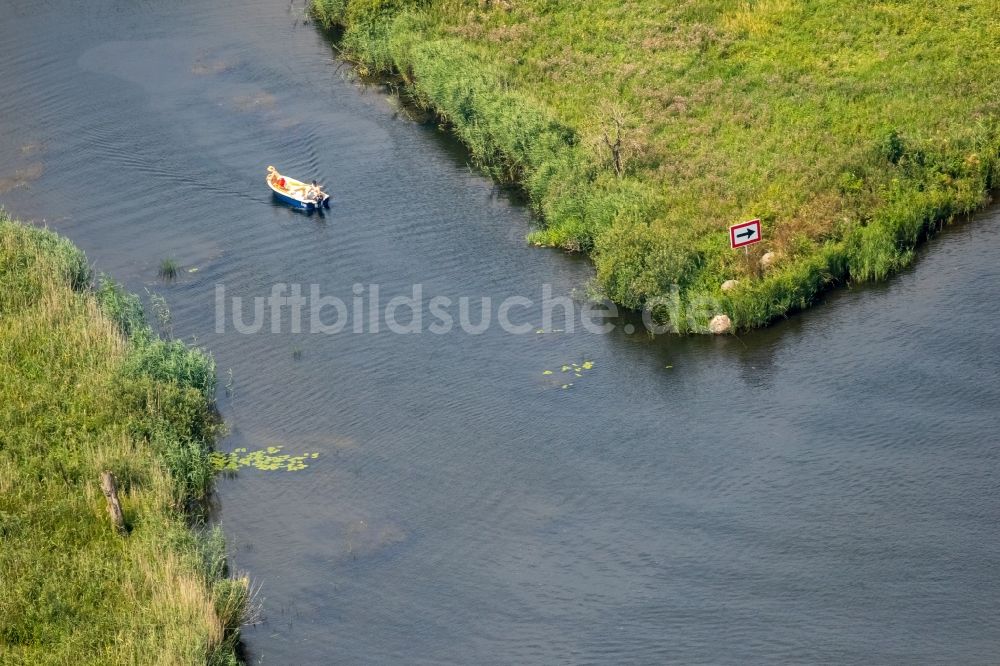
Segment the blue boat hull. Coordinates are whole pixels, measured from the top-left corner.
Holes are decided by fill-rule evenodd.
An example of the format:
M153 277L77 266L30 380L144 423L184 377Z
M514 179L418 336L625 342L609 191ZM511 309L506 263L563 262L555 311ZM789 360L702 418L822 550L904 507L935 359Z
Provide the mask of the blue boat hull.
M312 210L317 208L316 204L311 202L301 201L285 194L281 194L280 192L275 192L272 190L275 199L283 203L287 204L293 208L300 208L304 210Z
M306 210L315 210L321 206L329 209L329 197L325 198L321 205L311 202L304 202L292 197L272 190L274 197L278 200L293 207Z

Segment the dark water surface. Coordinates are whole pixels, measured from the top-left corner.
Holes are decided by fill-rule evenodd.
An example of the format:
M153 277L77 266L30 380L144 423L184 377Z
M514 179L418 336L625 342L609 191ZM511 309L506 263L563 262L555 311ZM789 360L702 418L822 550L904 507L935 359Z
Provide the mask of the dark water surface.
M422 282L426 296L539 297L544 282L563 296L591 277L588 262L524 245L529 215L468 168L463 153L433 130L404 119L386 94L354 84L316 28L301 23L301 0L63 1L5 0L0 21L0 202L19 217L44 221L83 246L98 268L168 299L175 335L207 345L219 363L221 409L232 431L223 448L283 446L286 453L319 452L301 472L246 470L219 484L220 513L235 563L259 584L264 620L245 632L251 660L266 663L741 663L754 662L995 663L1000 653L1000 557L998 456L1000 236L997 209L944 234L914 267L885 286L838 293L807 315L740 339L682 339L579 332L510 335L493 326L486 333L293 335L215 330L215 284L240 297L266 296L275 282L301 283L350 300L352 285L378 283L386 299ZM337 201L325 217L301 215L272 202L261 178L268 163L302 178L325 177ZM588 360L595 366L563 391L561 365ZM180 280L164 286L155 275L165 256L181 264ZM538 307L514 315L538 322Z

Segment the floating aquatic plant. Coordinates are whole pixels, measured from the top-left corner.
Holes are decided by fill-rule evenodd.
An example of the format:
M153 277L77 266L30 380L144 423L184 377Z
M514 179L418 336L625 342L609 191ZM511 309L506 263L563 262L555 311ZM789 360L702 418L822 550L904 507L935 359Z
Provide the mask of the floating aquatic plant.
M234 472L244 467L251 467L264 471L298 471L308 467L307 460L318 458L319 452L312 452L299 455L281 454L282 446L270 446L265 449L250 451L245 448L238 448L229 453L215 452L211 454L212 462L216 472Z
M567 373L572 372L575 378L582 378L584 372L591 370L594 366L594 362L590 360L584 360L581 364L573 363L561 365L560 370L561 373ZM571 388L574 385L571 381L567 383L561 384L560 388L564 390ZM553 370L546 369L542 371L543 376L549 376L554 374Z

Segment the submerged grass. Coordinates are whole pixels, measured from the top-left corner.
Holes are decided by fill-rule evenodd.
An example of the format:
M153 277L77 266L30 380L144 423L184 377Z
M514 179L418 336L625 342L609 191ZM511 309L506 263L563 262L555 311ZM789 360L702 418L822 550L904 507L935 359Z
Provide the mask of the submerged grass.
M912 260L915 246L946 222L983 206L995 185L1000 149L1000 29L994 0L906 2L746 0L581 0L571 3L529 0L313 0L313 12L324 24L344 26L342 48L365 71L393 72L403 79L416 102L433 110L468 145L474 158L498 179L522 183L545 225L530 236L535 243L591 253L597 268L597 288L618 303L634 309L665 298L674 304L658 310L678 331L705 331L710 312L700 312L706 302L728 314L738 328L756 327L809 304L830 284L883 279ZM727 226L756 217L763 219L765 239L746 255L729 250ZM777 259L765 269L758 260L769 251ZM737 288L723 294L722 282L736 278Z
M212 484L212 446L218 425L211 406L215 373L211 358L202 352L156 338L145 322L140 301L105 277L93 291L86 257L70 243L51 232L18 224L0 211L0 544L0 662L7 664L90 663L113 664L233 664L248 592L245 578L227 578L221 536L200 526L200 512ZM97 478L102 470L111 470L118 480L128 535L120 538L112 529Z

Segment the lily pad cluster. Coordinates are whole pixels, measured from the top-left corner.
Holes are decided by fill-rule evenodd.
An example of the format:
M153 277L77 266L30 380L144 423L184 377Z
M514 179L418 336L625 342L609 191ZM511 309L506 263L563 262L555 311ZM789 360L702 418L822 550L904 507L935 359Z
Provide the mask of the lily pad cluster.
M588 360L584 360L582 364L573 363L569 364L565 364L560 367L559 372L564 376L568 373L572 373L574 378L582 378L585 372L591 370L594 366L593 361ZM575 384L571 381L559 385L561 389L566 390L570 388ZM551 376L556 373L552 370L547 369L542 372L543 376ZM570 379L567 375L565 378Z
M283 446L270 446L265 449L249 451L245 448L238 448L229 453L213 452L211 458L214 467L217 472L229 471L234 472L244 467L251 467L265 471L298 471L308 467L307 460L318 458L319 452L313 452L295 456L281 453Z

